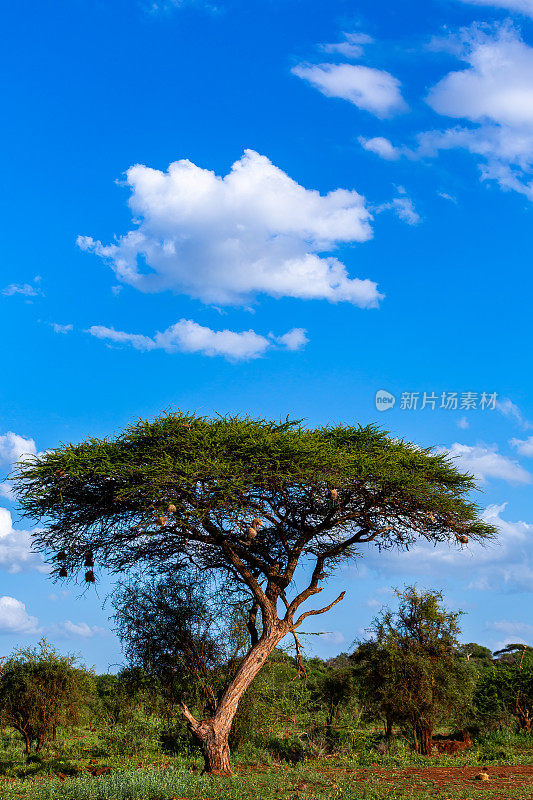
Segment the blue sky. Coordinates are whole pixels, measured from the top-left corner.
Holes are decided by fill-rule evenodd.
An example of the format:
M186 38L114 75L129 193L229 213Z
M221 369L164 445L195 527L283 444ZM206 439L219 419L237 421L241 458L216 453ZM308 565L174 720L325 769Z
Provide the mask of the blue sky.
M310 425L331 422L376 422L400 437L447 450L478 478L482 492L477 499L501 530L500 542L487 549L416 548L411 554L368 554L333 580L327 594L348 588L346 600L309 629L328 632L309 642L324 657L347 647L391 594L391 587L409 582L443 590L451 607L465 609L464 638L496 647L508 641L532 641L533 539L533 419L530 324L533 193L533 0L360 0L239 0L164 2L60 0L52 5L23 0L4 9L0 54L2 82L2 148L0 324L3 381L0 393L0 472L5 477L13 459L85 437L111 435L132 420L172 408L306 419ZM115 669L122 657L105 609L106 579L89 593L51 583L40 560L29 553L31 523L19 521L7 482L0 486L0 653L45 635L61 649L79 652L100 670ZM379 389L394 394L395 407L378 412L374 397ZM481 410L481 393L498 397ZM417 408L404 408L414 392L419 394ZM464 408L470 392L477 408Z

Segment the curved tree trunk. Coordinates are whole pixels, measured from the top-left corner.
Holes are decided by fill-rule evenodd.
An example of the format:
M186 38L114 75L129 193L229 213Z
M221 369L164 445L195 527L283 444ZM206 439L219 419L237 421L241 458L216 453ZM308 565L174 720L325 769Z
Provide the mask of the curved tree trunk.
M198 722L182 702L181 710L188 722L190 730L199 742L203 753L205 765L204 773L227 776L231 774L229 740L232 723L240 701L255 677L263 666L268 656L288 631L288 626L284 623L278 622L269 630L264 632L260 639L250 650L241 663L233 679L224 692L211 719Z

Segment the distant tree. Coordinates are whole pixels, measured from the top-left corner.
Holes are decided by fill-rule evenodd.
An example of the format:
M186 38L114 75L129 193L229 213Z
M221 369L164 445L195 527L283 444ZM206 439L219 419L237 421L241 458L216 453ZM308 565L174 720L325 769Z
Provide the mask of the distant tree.
M390 739L392 735L394 722L399 720L397 709L398 704L397 695L397 673L396 664L398 657L396 650L390 647L386 641L369 640L360 643L352 655L352 660L355 666L354 675L358 696L367 714L372 718L381 720L384 726L385 738Z
M95 580L94 562L106 571L121 575L137 568L156 577L174 569L198 569L249 595L249 648L219 698L213 715L198 721L184 702L180 708L202 748L208 773L230 774L229 733L239 702L272 651L286 635L294 635L307 617L325 612L342 600L344 593L321 608L300 611L303 603L322 590L321 584L341 562L351 558L371 541L381 547L408 547L420 538L436 543L450 541L462 544L496 534L495 529L480 519L478 507L468 498L475 485L472 477L459 472L447 457L399 440L373 427L332 426L308 430L290 421L280 424L246 417L204 418L173 413L150 422L141 421L110 440L90 439L78 445L65 445L21 464L14 483L25 515L42 522L34 534L34 548L56 562L55 576L75 576L81 570L89 584ZM298 566L309 580L302 590L289 595Z
M16 649L3 665L0 674L0 722L17 730L23 737L27 755L33 747L37 752L54 736L57 725L70 726L75 725L81 708L95 693L94 675L79 665L77 656L61 656L43 639L36 648Z
M412 586L395 592L400 601L398 611L384 609L371 625L372 639L361 644L353 654L363 697L370 698L375 687L375 703L387 722L387 735L391 733L393 720L410 726L416 751L424 755L431 755L433 731L437 723L447 718L460 719L468 709L475 682L475 674L464 659L458 658L459 612L448 612L442 605L441 592L419 591Z
M533 648L520 644L511 644L494 654L500 657L481 668L474 697L474 705L480 723L487 727L507 727L514 721L525 732L533 732Z
M335 722L339 720L342 709L349 706L355 696L353 668L334 668L330 667L322 678L318 681L317 692L318 697L325 708L326 714L326 732L330 732Z
M486 662L492 660L492 651L487 647L474 643L468 643L466 644L462 644L459 648L459 653L468 660L472 660L476 662L482 661Z
M524 653L533 652L533 648L526 644L522 643L510 643L503 648L493 652L493 654L499 661L513 664L519 661L523 661Z

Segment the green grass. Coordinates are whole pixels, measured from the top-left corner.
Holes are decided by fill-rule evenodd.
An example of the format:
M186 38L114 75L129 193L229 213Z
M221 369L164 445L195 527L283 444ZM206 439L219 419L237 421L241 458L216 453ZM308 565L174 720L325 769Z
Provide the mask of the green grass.
M162 753L153 731L147 730L145 738L138 738L139 732L117 726L113 729L94 731L83 729L61 734L38 758L25 759L19 736L9 730L0 735L0 799L5 800L414 800L500 800L522 800L533 795L533 786L494 779L489 785L478 785L472 778L473 768L483 765L533 765L533 736L519 735L506 731L488 735L460 755L426 758L417 756L401 738L394 740L388 753L380 756L374 748L375 732L367 728L356 731L343 751L333 755L305 759L293 765L279 756L283 749L245 743L237 750L232 759L236 774L228 779L212 779L201 776L202 760L195 754L183 756ZM440 788L426 773L402 774L403 769L424 769L435 767L465 767L470 776L465 784L464 776ZM96 776L89 773L105 769L110 773Z

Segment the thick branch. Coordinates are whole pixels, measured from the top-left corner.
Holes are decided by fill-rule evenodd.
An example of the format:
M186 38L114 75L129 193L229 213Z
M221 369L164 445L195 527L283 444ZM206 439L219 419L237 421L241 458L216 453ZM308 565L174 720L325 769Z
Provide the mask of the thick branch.
M185 703L182 700L180 704L180 709L183 715L186 719L192 731L195 733L199 730L200 724L191 713Z
M320 609L308 611L302 614L294 624L293 627L295 629L309 616L319 615L328 611L337 604L343 599L345 595L345 590L339 596L339 597L326 607Z

